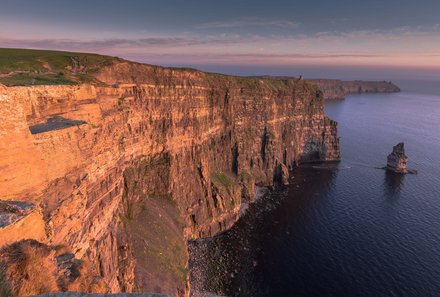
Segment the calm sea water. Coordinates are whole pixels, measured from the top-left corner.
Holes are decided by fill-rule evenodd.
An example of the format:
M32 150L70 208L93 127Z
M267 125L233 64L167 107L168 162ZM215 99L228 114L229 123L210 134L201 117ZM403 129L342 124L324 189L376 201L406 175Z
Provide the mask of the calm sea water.
M396 94L356 95L340 101L327 101L326 114L339 122L339 133L341 137L342 163L331 166L313 166L298 168L293 174L291 185L286 189L270 193L249 208L247 212L232 229L216 238L194 242L190 246L191 281L195 296L207 292L228 296L339 296L373 297L406 296L440 297L440 88L440 84L429 84L433 91L429 92L423 84L417 90L417 82L399 82L404 92ZM411 168L418 170L418 175L397 176L375 168L384 165L393 145L404 140Z

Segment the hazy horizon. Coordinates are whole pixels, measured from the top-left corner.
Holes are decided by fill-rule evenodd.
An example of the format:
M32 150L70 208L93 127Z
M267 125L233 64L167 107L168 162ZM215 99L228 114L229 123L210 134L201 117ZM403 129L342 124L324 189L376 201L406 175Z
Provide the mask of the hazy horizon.
M89 52L116 56L140 62L165 66L192 67L206 71L243 75L283 75L353 79L440 79L440 21L438 17L440 2L432 0L411 1L407 0L371 1L359 1L337 0L331 2L322 0L306 1L275 0L269 3L261 0L236 2L229 0L218 2L195 0L186 1L166 0L159 2L132 0L129 4L113 0L63 2L52 0L33 1L27 0L4 0L0 13L0 47L29 48Z

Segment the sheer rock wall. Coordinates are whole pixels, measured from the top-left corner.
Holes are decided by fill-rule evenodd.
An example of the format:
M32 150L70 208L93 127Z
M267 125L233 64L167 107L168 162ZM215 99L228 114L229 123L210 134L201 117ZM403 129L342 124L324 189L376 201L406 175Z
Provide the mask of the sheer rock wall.
M323 94L312 84L304 81L243 78L204 73L192 70L177 70L125 62L103 68L96 76L103 85L4 87L0 88L0 200L32 202L38 211L31 220L20 219L21 229L35 225L44 226L45 234L22 232L22 239L12 235L8 228L0 228L1 244L9 244L26 239L34 239L53 251L44 253L51 257L60 256L59 247L72 254L80 267L77 271L93 276L87 287L71 287L65 282L60 290L74 289L93 292L153 292L185 297L189 293L188 281L186 239L212 236L230 227L238 218L241 205L253 200L255 184L271 185L275 182L288 181L288 169L300 162L313 161L333 161L339 159L339 142L336 122L326 118L323 108ZM82 124L66 124L55 126L50 122L55 116ZM38 124L43 132L32 134L30 128ZM29 294L46 293L33 290ZM13 271L5 271L11 277Z

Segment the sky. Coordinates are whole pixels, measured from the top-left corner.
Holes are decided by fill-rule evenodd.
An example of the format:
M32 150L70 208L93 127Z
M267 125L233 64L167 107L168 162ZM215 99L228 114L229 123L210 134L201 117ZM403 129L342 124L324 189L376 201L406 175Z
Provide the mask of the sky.
M108 54L146 63L170 66L188 66L208 71L247 75L295 75L304 74L315 77L390 78L440 78L440 0L370 0L366 1L346 0L253 0L216 0L127 0L123 1L103 0L0 0L0 47L51 49Z

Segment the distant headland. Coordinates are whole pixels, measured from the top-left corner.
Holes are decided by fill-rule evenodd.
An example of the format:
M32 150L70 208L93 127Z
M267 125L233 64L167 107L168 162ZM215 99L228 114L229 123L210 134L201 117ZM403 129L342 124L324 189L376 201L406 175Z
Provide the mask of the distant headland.
M298 77L280 76L259 76L260 78L285 80L286 79L292 79L305 80L316 84L323 93L325 99L345 99L346 96L351 94L372 93L396 93L401 91L399 87L390 81L367 81L359 80L347 81L335 79L312 79L304 78L302 75Z
M351 81L347 81L327 79L313 79L313 80L323 92L325 99L344 99L348 95L352 94L369 93L391 93L400 92L400 88L392 82L388 81L363 81L359 80Z

